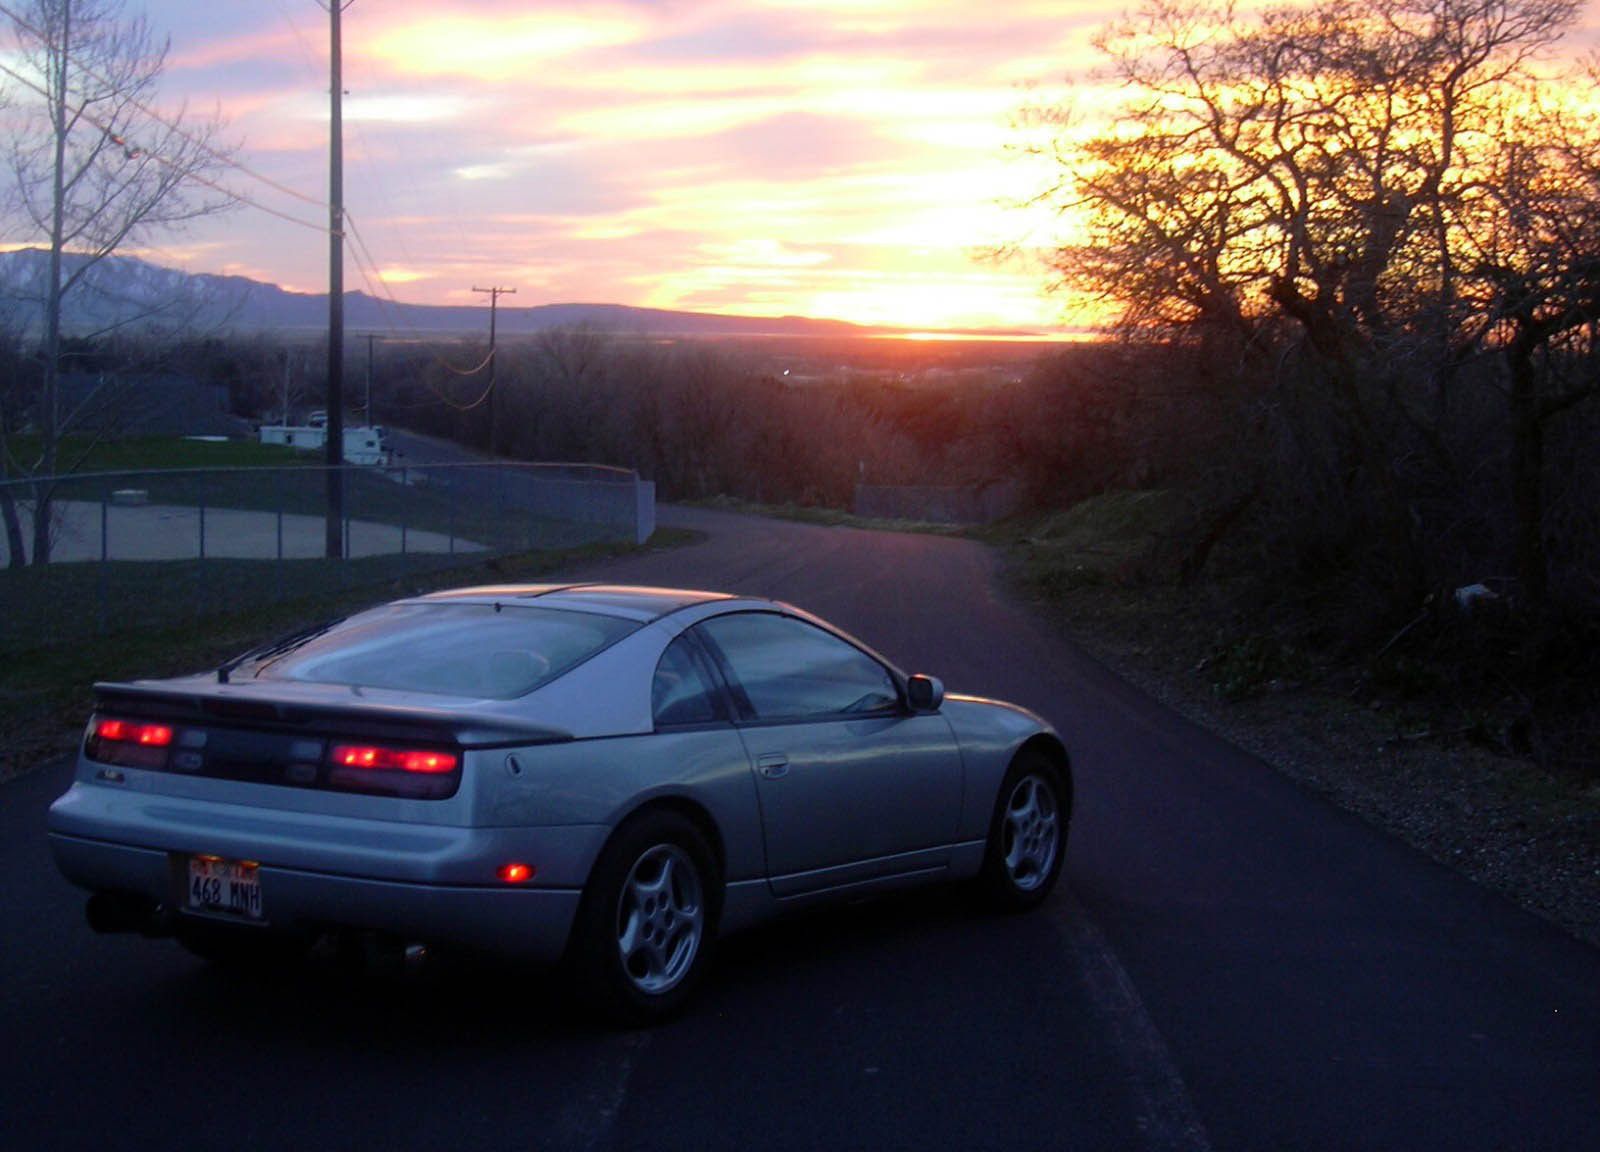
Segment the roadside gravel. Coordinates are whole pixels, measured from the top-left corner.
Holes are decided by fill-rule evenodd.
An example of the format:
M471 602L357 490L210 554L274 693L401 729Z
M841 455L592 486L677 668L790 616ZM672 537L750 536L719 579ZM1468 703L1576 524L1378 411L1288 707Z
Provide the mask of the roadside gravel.
M1046 608L1076 641L1142 690L1447 865L1591 943L1600 945L1600 785L1472 744L1459 734L1438 734L1387 705L1289 683L1273 682L1245 700L1225 701L1214 690L1195 645L1174 622L1171 609L1130 610L1126 593L1094 588L1073 592Z

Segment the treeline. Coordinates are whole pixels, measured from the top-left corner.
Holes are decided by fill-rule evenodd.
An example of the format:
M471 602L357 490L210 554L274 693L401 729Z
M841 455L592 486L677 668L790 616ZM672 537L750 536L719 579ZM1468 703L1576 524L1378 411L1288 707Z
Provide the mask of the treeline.
M1050 469L1034 465L1053 438L1045 431L1062 414L1049 373L1017 384L1006 371L966 372L958 382L886 372L861 373L841 367L798 381L778 371L769 348L701 342L654 343L581 331L549 332L535 341L505 345L499 349L495 389L489 395L484 372L468 377L436 356L419 357L400 371L392 409L395 421L488 449L492 437L498 454L528 460L584 460L637 468L668 500L728 496L760 502L851 508L857 483L978 487ZM1084 372L1103 353L1084 352Z
M1208 576L1257 581L1267 592L1248 597L1258 607L1377 643L1458 589L1481 583L1496 594L1510 619L1518 602L1518 466L1509 366L1504 357L1480 356L1443 377L1426 359L1403 360L1355 381L1362 417L1357 420L1315 356L1286 340L1273 357L1241 362L1233 345L1196 336L1158 343L1074 345L941 380L936 372L854 371L844 363L800 380L782 374L770 349L758 343L657 342L564 329L499 347L492 377L482 345L374 344L374 418L519 460L595 462L636 469L669 501L726 496L759 502L851 509L857 484L956 486L1015 485L1023 512L1055 510L1109 490L1159 488L1177 493L1188 511L1129 578L1191 583ZM1541 452L1541 522L1549 610L1557 634L1586 635L1600 596L1600 403L1579 403L1549 421ZM131 341L75 349L74 364L86 371L167 371L228 384L234 412L257 420L278 419L286 392L296 415L326 406L322 349L263 339L194 341L154 349ZM1566 381L1600 379L1600 348L1586 343L1549 351L1541 369ZM362 420L368 370L363 341L346 358L346 420ZM1404 508L1403 564L1382 525L1392 505ZM1382 468L1372 468L1372 443L1382 445ZM28 379L24 357L9 379Z
M1201 327L1162 342L1077 345L962 373L852 366L848 348L828 370L783 375L784 360L760 343L652 342L576 330L501 345L491 380L483 346L374 342L371 376L375 420L444 437L514 460L599 462L639 470L667 501L715 497L852 509L857 483L980 487L1009 483L1020 495L1022 524L1110 491L1163 491L1162 509L1178 509L1112 578L1126 585L1179 588L1218 637L1258 637L1274 651L1320 652L1403 689L1448 694L1461 715L1509 715L1524 746L1576 761L1589 760L1600 657L1600 403L1572 403L1548 420L1540 454L1543 603L1530 605L1519 579L1519 457L1510 364L1504 355L1480 355L1443 376L1427 358L1398 358L1354 381L1361 418L1325 377L1330 368L1289 338L1270 356L1245 357ZM278 418L287 392L293 418L327 406L321 348L262 339L197 341L154 347L130 340L74 349L75 366L89 372L160 371L227 384L235 413L260 421ZM1598 346L1586 340L1549 349L1539 363L1561 390L1600 378ZM16 349L5 360L13 447L38 382L31 358ZM368 368L363 340L347 356L346 420L362 420ZM1404 509L1403 537L1389 535L1392 507Z
M365 421L369 381L373 421L440 436L492 455L515 460L590 462L633 468L656 483L663 500L690 500L726 496L760 502L850 509L857 484L975 487L1021 480L1036 505L1095 489L1110 466L1087 466L1089 447L1111 435L1073 396L1095 381L1126 377L1127 353L1112 346L1082 346L1061 354L951 353L960 366L946 368L935 354L880 348L878 341L843 342L791 377L782 369L793 360L764 342L654 341L575 328L500 344L492 365L482 342L352 341L345 358L345 423ZM225 385L232 413L257 423L302 420L327 404L325 343L239 335L160 342L128 335L115 339L70 342L64 360L70 372L114 382L140 376L176 376ZM37 360L19 343L0 351L4 426L14 435L32 425L41 388ZM82 419L68 426L73 436L117 434L139 426L132 412L89 426Z
M1124 98L1101 130L1077 134L1071 105L1036 111L1059 182L1040 196L1085 225L1051 260L1065 285L1116 307L1115 326L1125 339L1172 350L1158 387L1193 392L1212 416L1192 426L1191 486L1209 493L1187 564L1192 573L1222 541L1251 541L1259 564L1301 598L1349 601L1333 618L1360 637L1398 633L1455 590L1480 584L1494 596L1471 594L1523 630L1521 654L1539 660L1590 631L1599 594L1594 450L1600 377L1600 131L1584 111L1600 96L1600 69L1559 51L1583 12L1578 0L1368 0L1244 9L1220 3L1154 0L1096 42Z
M869 340L842 340L815 355L805 374L783 372L794 359L766 341L648 340L579 328L499 344L492 366L482 341L430 342L390 337L351 341L344 362L345 422L363 422L370 381L372 421L444 437L488 454L515 460L592 462L632 468L656 483L663 499L689 500L726 496L767 503L850 508L857 483L978 487L1034 475L1044 492L1061 488L1057 455L1075 436L1065 425L1079 419L1062 395L1078 380L1108 376L1124 353L1090 345L1063 355L1071 370L1038 370L1051 355L1000 351L991 360L982 350L934 354ZM237 335L159 342L135 336L68 343L68 371L107 379L168 374L225 385L232 413L258 423L301 419L327 406L326 345L320 341ZM13 431L29 425L40 390L36 359L18 344L0 352L1 414Z

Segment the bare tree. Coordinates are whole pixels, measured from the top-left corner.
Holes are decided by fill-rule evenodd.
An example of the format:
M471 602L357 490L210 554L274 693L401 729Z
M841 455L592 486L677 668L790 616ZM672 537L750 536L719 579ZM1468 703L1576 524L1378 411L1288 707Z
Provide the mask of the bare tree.
M1498 357L1511 382L1514 472L1528 485L1539 469L1528 413L1547 419L1588 393L1575 386L1523 402L1542 387L1525 374L1563 338L1592 330L1597 215L1593 132L1574 134L1551 115L1533 115L1549 49L1574 25L1578 0L1343 0L1239 12L1231 5L1154 0L1099 41L1112 77L1124 86L1127 101L1112 126L1085 139L1060 131L1055 148L1061 180L1044 199L1088 217L1087 239L1056 251L1053 263L1064 284L1112 302L1123 332L1220 345L1259 379L1280 373L1290 350L1300 378L1339 433L1372 514L1399 601L1419 598L1425 578L1400 462L1414 443L1443 474L1457 467L1439 427L1446 389L1472 358ZM1515 500L1526 540L1538 539L1536 485ZM1545 591L1531 550L1522 563L1523 595L1537 605ZM1561 85L1600 94L1594 77L1565 75ZM1046 109L1044 119L1065 126L1065 112Z
M26 548L14 487L8 483L13 477L13 441L21 413L25 407L23 400L33 389L37 366L24 350L20 327L6 317L0 324L0 520L5 530L9 567L22 567L26 562Z
M1458 213L1461 242L1459 318L1453 327L1460 358L1488 352L1504 359L1507 408L1511 425L1511 462L1515 563L1519 587L1531 604L1542 607L1547 596L1549 575L1545 544L1545 437L1550 423L1600 393L1595 364L1597 327L1600 323L1600 132L1588 116L1573 117L1561 101L1530 98L1508 113L1471 197L1464 197Z
M210 179L228 160L218 142L219 120L195 121L182 111L162 116L151 108L166 61L168 41L155 37L142 16L125 17L121 0L27 0L11 18L18 45L9 93L17 108L8 156L15 182L11 218L18 231L48 244L49 260L43 299L42 381L36 419L40 436L40 455L23 470L41 478L34 509L33 562L49 561L52 478L74 466L61 459L62 438L71 428L59 405L64 305L104 259L123 247L229 207L233 201Z

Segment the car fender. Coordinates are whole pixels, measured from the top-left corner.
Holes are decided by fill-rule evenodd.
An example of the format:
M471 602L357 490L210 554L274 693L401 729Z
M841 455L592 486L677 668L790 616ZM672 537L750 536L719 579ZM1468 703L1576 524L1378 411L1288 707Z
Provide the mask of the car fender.
M1054 729L1039 716L1023 708L1002 702L973 696L946 695L941 711L949 722L961 752L966 775L966 801L963 805L961 841L986 839L996 799L1004 776L1018 752L1033 741L1045 741L1058 753L1063 765L1067 762L1063 743Z

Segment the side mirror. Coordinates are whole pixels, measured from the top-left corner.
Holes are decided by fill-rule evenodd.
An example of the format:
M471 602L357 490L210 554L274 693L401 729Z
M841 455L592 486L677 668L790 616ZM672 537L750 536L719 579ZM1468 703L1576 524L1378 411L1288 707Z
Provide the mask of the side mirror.
M937 712L944 701L944 687L940 680L929 675L917 674L909 677L906 687L907 701L912 710L918 712Z

